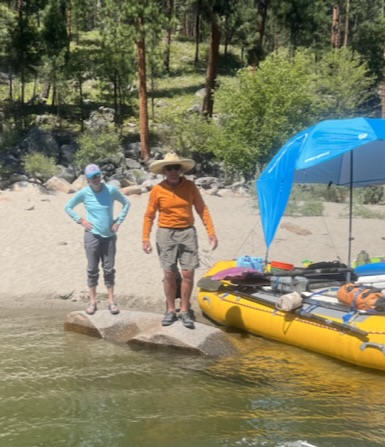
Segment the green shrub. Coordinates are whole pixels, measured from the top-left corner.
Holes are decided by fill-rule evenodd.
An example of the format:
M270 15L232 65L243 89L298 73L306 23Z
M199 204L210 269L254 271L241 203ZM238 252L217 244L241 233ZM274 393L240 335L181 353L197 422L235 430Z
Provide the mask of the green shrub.
M88 164L93 163L99 163L108 158L119 154L121 148L119 136L113 130L105 130L98 132L92 132L88 131L84 133L79 137L78 142L80 148L77 152L75 158L76 164L83 168Z
M368 207L362 204L354 203L353 202L352 209L352 216L354 217L358 217L366 219L383 219L384 215L384 213L380 211L372 210ZM342 213L341 211L341 217L349 217L349 204Z
M34 178L42 181L46 181L51 177L57 174L58 169L57 168L54 158L45 156L44 154L38 153L32 153L23 157L22 161L25 171Z
M3 181L8 179L10 175L9 169L1 162L0 163L0 181Z
M322 216L323 214L324 207L323 203L315 201L298 202L294 200L289 200L288 204L285 210L285 215L294 217L303 216Z
M21 131L18 127L13 128L13 121L9 120L4 122L5 123L1 126L0 141L0 153L6 153L9 149L11 147L19 142L23 135Z
M300 201L310 201L315 200L338 203L345 203L349 196L349 192L348 188L340 186L334 186L330 187L325 184L293 184L292 190L290 196L292 199Z
M384 186L382 185L380 186L375 186L363 188L354 188L353 197L354 203L365 204L376 204L384 202Z

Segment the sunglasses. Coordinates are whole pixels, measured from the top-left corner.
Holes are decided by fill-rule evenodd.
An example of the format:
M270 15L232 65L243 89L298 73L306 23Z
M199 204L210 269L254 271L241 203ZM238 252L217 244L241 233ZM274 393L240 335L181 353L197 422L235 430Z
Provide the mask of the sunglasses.
M93 176L89 178L90 180L99 179L101 176L101 174L97 174L93 175Z
M181 165L176 164L174 165L169 165L164 167L165 171L179 171L181 169Z

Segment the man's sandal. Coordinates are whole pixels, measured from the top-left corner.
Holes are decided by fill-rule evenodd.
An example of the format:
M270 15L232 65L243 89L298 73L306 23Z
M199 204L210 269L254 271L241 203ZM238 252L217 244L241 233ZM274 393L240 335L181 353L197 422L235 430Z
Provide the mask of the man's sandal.
M90 303L86 309L86 313L89 315L93 315L97 310L97 306L96 303Z
M112 303L108 305L108 309L109 309L111 314L114 315L119 314L120 311L117 304L116 303Z

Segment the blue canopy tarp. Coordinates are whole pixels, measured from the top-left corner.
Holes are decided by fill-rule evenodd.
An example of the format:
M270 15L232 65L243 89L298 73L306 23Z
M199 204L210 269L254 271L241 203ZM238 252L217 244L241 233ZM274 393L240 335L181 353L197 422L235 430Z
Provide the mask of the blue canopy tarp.
M318 183L351 186L368 186L381 184L385 183L385 166L384 119L366 118L353 118L355 119L332 120L323 121L296 134L281 148L267 166L258 179L256 185L261 219L267 250L273 240L278 226L287 204L293 183Z

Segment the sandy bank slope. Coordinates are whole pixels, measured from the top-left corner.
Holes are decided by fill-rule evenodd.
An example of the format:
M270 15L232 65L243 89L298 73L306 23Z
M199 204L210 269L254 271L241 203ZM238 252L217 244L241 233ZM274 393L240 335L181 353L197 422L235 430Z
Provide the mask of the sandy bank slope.
M59 295L64 296L72 294L79 298L86 289L82 229L65 214L63 207L70 196L65 194L47 195L28 192L10 192L4 191L0 193L1 248L0 258L1 274L0 306L61 306L81 307L83 303L57 299ZM127 217L118 234L117 275L116 293L124 307L141 310L163 311L163 295L160 270L156 254L146 255L141 248L141 232L142 220L148 196L130 196L131 208ZM343 262L347 262L348 220L340 215L346 212L346 205L327 204L324 217L283 218L269 254L269 259L300 264L305 258L314 261L336 260L339 255ZM199 218L196 224L200 236L201 268L197 271L196 279L214 262L247 254L265 257L265 247L258 213L251 198L205 196L217 230L220 245L215 252L210 252L206 235ZM355 219L353 225L353 257L363 248L373 255L384 255L385 243L382 238L385 234L384 219ZM104 287L101 283L98 292L104 292ZM376 207L383 213L385 207Z

